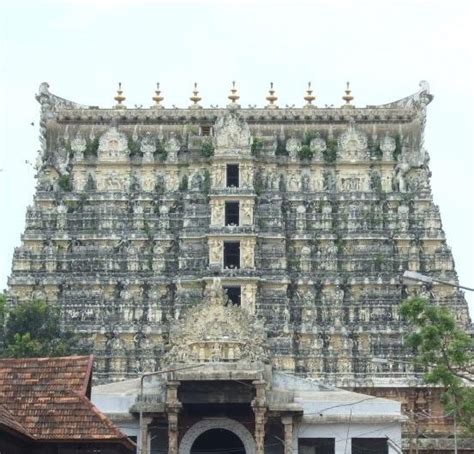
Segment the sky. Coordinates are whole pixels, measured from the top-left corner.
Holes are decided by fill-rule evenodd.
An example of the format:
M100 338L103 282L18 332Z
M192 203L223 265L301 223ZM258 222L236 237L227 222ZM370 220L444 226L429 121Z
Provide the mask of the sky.
M0 15L0 289L6 288L14 248L20 245L27 205L32 203L35 183L33 165L39 145L39 104L33 99L40 83L47 80L53 93L79 103L112 107L117 81L122 82L128 106L150 106L156 81L160 81L165 105L189 106L193 82L198 82L203 106L225 105L231 82L235 79L240 92L242 105L264 105L269 83L274 81L280 105L302 105L306 83L311 80L318 105L340 105L346 81L350 81L356 106L387 103L417 92L419 80L427 80L435 97L428 109L425 144L431 158L433 197L440 209L448 243L452 248L461 285L474 287L474 242L473 75L473 2L454 0L365 1L321 0L304 1L104 0L1 1ZM472 291L467 297L474 316L474 296Z

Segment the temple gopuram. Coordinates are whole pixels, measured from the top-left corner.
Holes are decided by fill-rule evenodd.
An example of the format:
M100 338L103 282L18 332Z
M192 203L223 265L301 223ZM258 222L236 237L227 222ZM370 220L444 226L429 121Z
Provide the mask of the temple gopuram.
M161 418L171 408L178 415L180 395L194 401L202 379L224 389L258 411L261 432L269 414L296 419L305 410L288 398L284 407L266 405L264 382L282 390L292 380L308 380L321 390L334 388L402 402L404 451L442 454L453 451L453 418L444 415L439 388L425 386L422 371L413 368L413 352L403 344L407 326L400 316L401 301L420 294L436 305L449 307L461 327L469 331L471 322L463 293L451 284L405 284L400 277L408 269L454 285L458 283L454 262L431 191L429 157L423 143L427 108L433 97L425 81L414 95L382 105L356 106L348 83L341 107L320 107L309 83L302 107L281 107L272 83L264 107L241 107L236 86L232 84L226 108L204 107L196 84L187 108L166 107L158 84L151 107L128 108L120 85L112 108L82 105L51 94L48 83L41 84L36 98L41 106L40 136L41 146L37 161L37 186L32 206L28 207L21 246L15 248L8 292L10 305L37 298L61 307L63 328L79 333L83 348L95 354L94 376L99 388L161 370L202 364L202 368L178 372L159 388L168 390L168 397L158 403L161 410L148 410L138 402L141 432L144 418ZM291 441L293 429L281 430L285 454L301 448ZM459 450L474 452L472 439L459 439ZM265 433L259 432L255 452L263 454ZM333 453L302 444L301 453ZM179 429L171 445L170 452L178 454ZM232 376L251 388L228 385ZM200 319L214 310L218 316Z

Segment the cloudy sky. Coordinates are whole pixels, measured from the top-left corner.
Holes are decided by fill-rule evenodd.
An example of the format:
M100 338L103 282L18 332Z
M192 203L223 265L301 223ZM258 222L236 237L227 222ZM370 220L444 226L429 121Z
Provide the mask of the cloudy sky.
M155 83L160 80L166 105L188 106L193 82L198 81L204 105L225 104L231 81L236 80L241 93L241 103L263 105L269 82L275 82L280 105L301 105L307 81L312 80L318 105L340 105L346 79L351 81L356 105L386 103L417 91L419 80L427 79L436 98L429 107L425 143L431 157L432 185L435 202L439 205L448 242L452 247L461 283L474 288L473 119L473 9L469 2L456 0L364 1L313 0L309 1L99 0L1 1L0 12L0 225L0 289L5 287L14 247L19 245L26 208L32 201L34 190L34 171L29 163L34 161L38 144L39 106L34 99L39 83L49 81L52 93L85 104L111 106L117 82L123 82L128 105L150 106ZM471 293L468 297L474 314L474 299Z

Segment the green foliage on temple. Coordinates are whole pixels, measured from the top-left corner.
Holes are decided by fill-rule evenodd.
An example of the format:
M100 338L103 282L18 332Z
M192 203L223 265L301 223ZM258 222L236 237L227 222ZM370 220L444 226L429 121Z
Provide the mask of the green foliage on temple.
M263 149L264 143L262 139L255 137L254 137L252 142L251 149L251 153L252 155L256 155Z
M84 156L87 157L97 157L98 153L99 144L99 140L97 137L91 140L87 140L86 144L86 148L84 152Z
M0 356L7 357L31 357L64 356L77 353L78 338L71 333L61 331L60 322L60 312L58 307L36 300L20 303L8 309L5 300L5 296L1 295L0 300L1 344Z
M398 160L398 157L401 155L402 151L402 139L400 134L397 134L395 138L395 149L393 152L393 158L394 160Z
M442 401L447 412L451 412L468 431L474 431L474 367L473 353L474 349L474 342L470 335L458 328L454 315L447 308L432 305L424 298L415 297L404 302L401 307L401 314L412 326L411 334L406 336L407 344L413 348L416 353L415 364L422 367L426 370L425 381L430 384L440 385L444 387Z
M277 141L277 146L275 152L276 155L288 155L285 144L285 140L278 138Z
M58 185L61 190L67 192L71 191L72 189L72 185L70 180L70 176L66 174L59 177L58 181Z
M323 152L323 157L326 163L333 163L336 161L337 157L337 140L335 139L328 138L327 141L327 146L325 150Z
M136 141L131 138L129 138L128 141L128 147L130 155L131 156L141 156L142 154L141 149L140 142Z
M203 184L202 189L205 196L206 194L206 197L209 193L211 188L211 184L210 173L206 168L203 175Z
M208 140L204 142L203 141L200 151L202 156L209 158L210 157L214 155L214 147L212 141Z
M302 146L298 152L298 155L301 160L311 160L313 157L314 153L311 149L309 145L302 145Z
M161 140L157 140L156 143L156 150L154 153L154 158L163 161L165 161L167 156L167 151L165 150Z

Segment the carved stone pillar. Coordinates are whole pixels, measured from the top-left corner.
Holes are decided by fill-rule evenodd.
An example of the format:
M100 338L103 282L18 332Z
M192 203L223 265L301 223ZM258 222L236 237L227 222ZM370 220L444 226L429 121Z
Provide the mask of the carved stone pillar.
M284 427L284 454L292 454L293 448L293 419L292 415L284 415L281 419L282 423Z
M178 381L169 381L167 384L167 401L166 406L168 418L168 454L178 454L178 414L181 409L182 405L178 399L177 392L180 382Z
M256 397L252 402L252 406L255 416L255 434L256 454L264 454L265 427L266 421L266 396L265 392L266 382L258 380L253 382L256 389Z
M142 454L149 454L149 445L150 447L149 439L148 425L152 422L152 418L150 417L144 417L142 416L140 420L140 437L139 444L140 448L139 453Z

